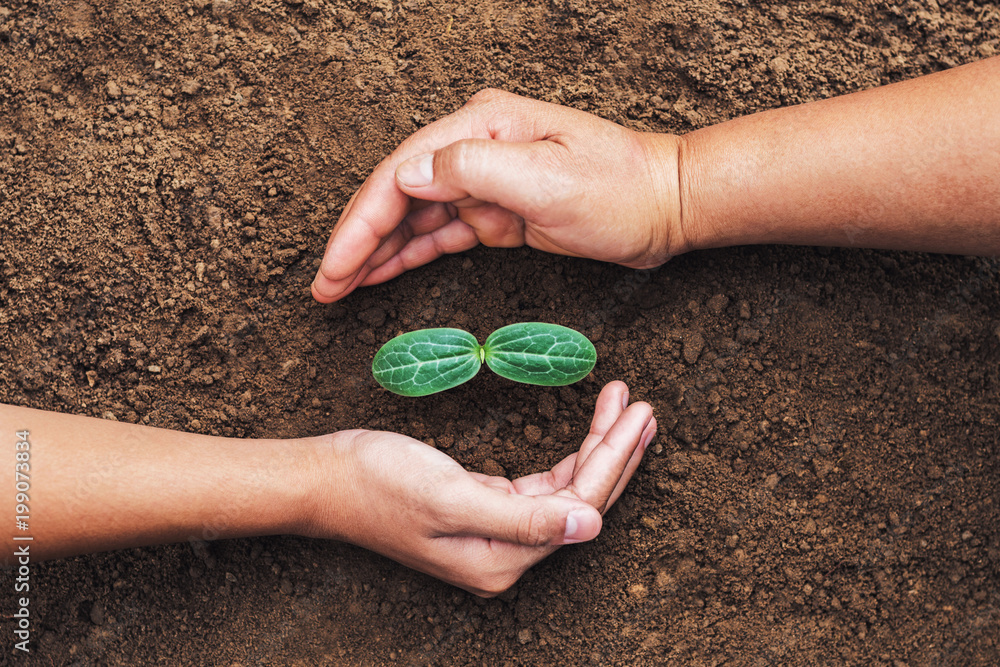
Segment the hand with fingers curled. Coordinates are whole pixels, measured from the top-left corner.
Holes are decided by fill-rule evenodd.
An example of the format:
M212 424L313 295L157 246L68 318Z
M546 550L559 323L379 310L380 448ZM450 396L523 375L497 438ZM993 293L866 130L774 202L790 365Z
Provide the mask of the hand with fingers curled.
M294 439L224 438L0 404L0 422L21 424L32 439L31 450L56 461L72 461L72 465L56 465L35 483L40 492L33 502L34 532L33 557L43 560L85 553L188 540L211 533L210 539L285 534L344 540L367 548L482 596L493 596L514 584L526 570L563 545L595 539L602 529L602 515L618 500L655 434L657 423L647 402L630 403L626 385L612 381L599 394L590 431L579 449L546 471L510 480L467 471L450 457L428 445L399 434L358 430ZM88 480L88 498L101 502L77 502L81 474ZM121 484L120 479L143 480L140 484ZM12 465L6 479L14 485ZM117 475L102 474L111 466ZM7 541L11 554L16 543Z
M491 596L508 589L528 569L563 545L592 540L602 529L602 515L616 502L634 473L656 431L656 420L648 403L628 403L628 389L622 382L610 382L599 395L590 431L579 450L560 461L550 470L511 480L469 472L445 454L425 444L399 434L367 431L346 431L329 436L325 454L345 485L329 485L305 533L309 535L344 540L370 549L481 596Z
M333 230L311 290L323 303L341 300L359 286L379 284L446 254L465 251L479 244L496 247L529 246L542 251L612 262L634 268L651 268L690 250L759 243L865 247L981 255L1000 254L1000 179L995 160L1000 147L1000 55L907 81L800 105L763 111L678 135L635 131L586 112L494 90L481 91L460 109L415 132L377 166L348 203Z
M531 246L542 251L619 263L634 268L652 268L686 249L680 225L676 136L636 132L587 113L494 90L479 92L461 110L419 130L380 163L349 202L333 232L313 287L313 296L322 303L341 299L357 287L381 283L448 253L462 252L480 244L495 247Z

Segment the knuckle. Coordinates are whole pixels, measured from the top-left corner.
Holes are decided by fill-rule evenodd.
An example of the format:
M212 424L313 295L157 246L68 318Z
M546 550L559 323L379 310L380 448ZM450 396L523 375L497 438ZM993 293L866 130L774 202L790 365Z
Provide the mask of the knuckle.
M460 520L463 504L456 494L444 493L443 490L451 488L456 480L456 476L451 470L443 469L433 469L424 472L416 492L414 500L429 513L437 524L446 528L451 527Z
M527 205L528 209L527 213L529 218L539 217L565 202L571 201L576 197L578 186L577 180L571 171L566 168L559 156L550 151L538 151L531 158L533 163L531 172L537 176L534 187L528 198Z
M498 573L485 574L477 583L477 593L480 597L489 598L495 597L503 593L509 589L518 581L519 577L504 573Z
M449 183L460 188L471 181L475 181L480 166L477 162L478 147L474 141L466 140L459 140L445 147L437 153L434 166L435 178L440 177L442 182Z
M550 530L552 527L553 521L548 512L543 508L536 508L522 517L518 525L517 531L518 541L521 545L532 546L540 546L545 545L548 541Z
M501 90L493 88L486 88L479 91L472 96L467 104L470 105L476 105L489 104L497 101L510 94Z
M474 143L462 140L455 143L448 147L446 152L447 162L446 169L456 175L467 175L476 163L476 156L478 151Z
M513 220L508 220L493 226L485 226L479 229L479 240L484 246L505 248L518 247L524 245L524 228Z
M557 174L552 174L538 180L536 187L529 200L529 218L539 217L550 211L559 204L568 200L573 189L565 177Z

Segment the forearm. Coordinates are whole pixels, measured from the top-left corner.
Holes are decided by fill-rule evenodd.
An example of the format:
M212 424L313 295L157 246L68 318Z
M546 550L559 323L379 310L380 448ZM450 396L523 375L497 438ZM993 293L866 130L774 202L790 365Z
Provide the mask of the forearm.
M298 532L313 510L308 480L311 459L316 455L310 441L245 440L197 435L104 420L0 405L0 423L8 462L0 468L0 480L6 489L14 489L14 445L17 431L29 431L30 451L30 530L32 555L37 558L50 558L104 550L170 542ZM6 554L13 553L14 546L10 530L5 532Z
M760 113L693 132L682 139L680 175L683 231L688 249L759 243L860 246L973 254L1000 254L1000 79L1000 57L897 84L827 100Z

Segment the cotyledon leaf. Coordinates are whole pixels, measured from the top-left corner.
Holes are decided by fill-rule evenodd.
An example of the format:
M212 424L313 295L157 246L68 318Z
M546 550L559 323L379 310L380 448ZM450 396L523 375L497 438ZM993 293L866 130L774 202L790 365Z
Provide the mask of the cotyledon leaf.
M424 396L455 387L474 377L481 367L481 348L474 336L463 330L448 328L435 328L405 333L387 342L375 355L372 366L373 375L380 385L392 392L406 396Z
M485 362L494 372L508 379L530 384L549 386L561 386L579 381L591 371L596 363L596 348L586 337L573 329L549 323L531 322L514 324L498 329L489 336L484 344Z

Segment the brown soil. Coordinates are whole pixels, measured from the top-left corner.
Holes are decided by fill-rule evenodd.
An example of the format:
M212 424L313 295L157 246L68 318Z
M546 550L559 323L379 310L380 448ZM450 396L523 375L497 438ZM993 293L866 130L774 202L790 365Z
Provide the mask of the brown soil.
M996 260L848 250L762 247L696 253L648 273L528 251L479 250L449 258L330 307L311 302L307 287L338 211L374 165L403 138L488 85L571 105L640 129L681 132L743 114L890 83L994 54L1000 34L996 4L950 0L749 4L744 0L664 3L580 0L470 4L424 0L350 2L195 0L2 2L0 21L0 401L220 435L292 437L360 426L402 432L434 443L469 468L519 475L548 466L580 443L600 384L620 378L657 410L663 433L596 542L561 550L497 600L481 600L362 550L330 542L275 538L185 544L76 558L37 566L35 664L336 664L747 664L996 665L1000 660L1000 264ZM569 388L516 387L489 373L435 399L415 401L389 395L372 383L368 365L378 345L401 331L433 325L466 327L480 337L509 322L536 318L580 328L596 342L600 359L592 378Z

